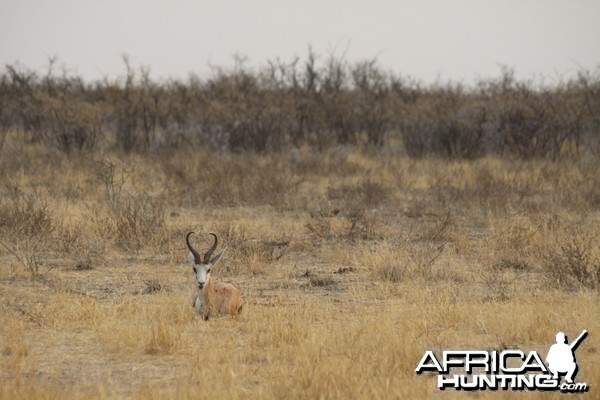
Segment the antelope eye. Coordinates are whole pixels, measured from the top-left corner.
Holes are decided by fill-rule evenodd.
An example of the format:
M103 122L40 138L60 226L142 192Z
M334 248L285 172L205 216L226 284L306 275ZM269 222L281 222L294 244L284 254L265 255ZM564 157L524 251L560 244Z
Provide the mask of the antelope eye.
M197 273L197 269L198 268L194 267L193 268L194 273Z
M211 269L209 269L211 268L207 269L207 274L210 273Z

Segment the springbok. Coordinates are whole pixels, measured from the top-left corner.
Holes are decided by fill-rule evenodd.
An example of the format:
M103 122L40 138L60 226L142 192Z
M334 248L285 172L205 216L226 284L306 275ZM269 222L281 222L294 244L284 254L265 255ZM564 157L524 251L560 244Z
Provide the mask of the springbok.
M211 270L222 258L224 251L213 257L211 256L217 247L218 239L216 234L210 233L214 238L214 244L202 257L190 244L189 237L195 232L189 232L186 236L186 242L187 246L190 251L188 258L193 268L195 278L196 290L192 295L193 305L197 313L203 316L205 320L214 315L221 315L228 314L234 316L238 315L242 310L244 303L238 290L232 285L228 283L214 282L211 278Z

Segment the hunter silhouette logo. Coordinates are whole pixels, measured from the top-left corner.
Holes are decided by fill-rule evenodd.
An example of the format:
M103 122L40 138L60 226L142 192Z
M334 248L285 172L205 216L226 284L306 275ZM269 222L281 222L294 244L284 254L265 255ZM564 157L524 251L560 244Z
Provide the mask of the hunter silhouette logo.
M429 371L437 372L438 387L441 391L450 388L457 390L544 390L548 391L557 390L564 392L585 392L589 390L589 384L582 382L573 382L578 370L575 356L575 352L588 334L586 329L581 334L569 344L566 335L562 332L556 333L556 343L551 346L544 362L535 350L527 353L517 349L508 349L501 351L471 350L445 350L440 357L436 357L433 351L426 351L415 370L417 374ZM561 383L561 375L565 375L566 382ZM456 368L460 372L450 375Z
M587 335L587 330L584 330L571 344L567 344L566 335L562 332L558 332L556 335L556 344L552 345L546 358L546 362L548 363L548 368L552 373L554 379L559 379L559 374L566 373L566 379L567 383L571 384L578 368L575 360L574 352L579 345Z

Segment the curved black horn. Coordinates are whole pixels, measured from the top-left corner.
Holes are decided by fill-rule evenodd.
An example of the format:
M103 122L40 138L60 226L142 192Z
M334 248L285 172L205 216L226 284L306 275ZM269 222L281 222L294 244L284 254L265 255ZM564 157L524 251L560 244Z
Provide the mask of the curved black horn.
M210 262L210 258L217 247L218 241L217 235L213 233L208 233L213 236L214 236L214 243L212 247L204 254L204 263L207 264Z
M194 256L194 260L196 264L200 264L202 261L200 254L192 247L189 241L189 236L192 234L194 234L194 232L189 232L186 236L186 241L188 248L193 255Z

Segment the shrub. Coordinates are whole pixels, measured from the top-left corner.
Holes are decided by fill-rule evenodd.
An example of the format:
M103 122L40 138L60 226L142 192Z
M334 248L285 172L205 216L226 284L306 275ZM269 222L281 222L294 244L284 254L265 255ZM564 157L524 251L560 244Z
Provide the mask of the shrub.
M237 58L232 68L214 68L213 73L203 79L193 76L187 81L157 81L152 79L148 68L134 69L124 56L125 77L88 84L76 76L54 76L51 67L45 78L20 66L7 66L0 78L0 145L8 130L21 131L28 140L47 144L67 153L93 150L100 143L115 146L127 153L203 147L240 152L249 150L264 153L308 145L322 152L336 145L364 145L379 148L402 143L404 151L411 157L437 156L472 159L487 154L502 154L525 159L543 157L553 159L585 153L598 153L600 72L581 71L578 78L551 86L517 81L511 69L504 69L500 78L481 82L475 87L450 84L425 87L383 69L373 59L350 64L344 58L329 56L323 62L311 50L303 64L297 59L287 63L276 60L254 70L246 67L242 58Z
M33 275L37 275L49 250L47 245L50 241L52 233L55 231L56 225L53 212L49 209L47 202L43 201L37 193L27 194L23 193L20 188L14 186L8 196L0 198L0 233L8 238L8 244L0 239L0 245L14 255L27 271Z
M160 199L147 194L134 196L130 195L123 196L116 201L108 204L107 209L102 212L94 209L90 217L99 236L104 240L110 238L119 246L128 251L135 251L148 246L159 246L165 235L165 203Z
M25 194L20 188L15 186L11 188L9 195L0 198L0 228L4 234L16 238L32 238L49 237L56 228L53 213L49 208L48 203L42 199L38 193Z
M594 244L585 242L579 239L575 239L560 246L560 250L553 250L546 255L543 266L547 282L553 287L571 289L594 289L600 287L600 259L593 251Z

